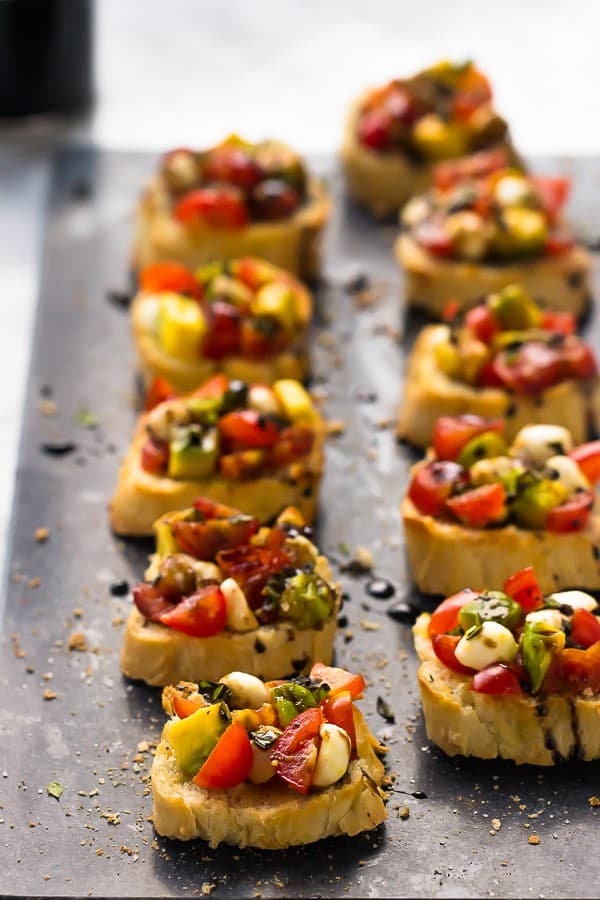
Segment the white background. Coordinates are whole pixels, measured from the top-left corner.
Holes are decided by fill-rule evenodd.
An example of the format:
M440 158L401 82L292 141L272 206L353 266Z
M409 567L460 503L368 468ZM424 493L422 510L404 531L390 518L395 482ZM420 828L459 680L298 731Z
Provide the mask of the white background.
M364 3L347 0L120 0L97 0L97 104L89 120L74 127L29 124L0 130L0 559L3 551L12 493L22 402L38 284L38 254L48 170L47 157L48 137L94 143L107 148L158 150L180 144L208 145L233 129L251 138L280 137L305 152L332 152L337 146L347 103L367 85L406 74L441 57L476 59L492 78L499 108L508 117L518 147L526 153L594 154L600 152L599 0L452 0L370 0Z

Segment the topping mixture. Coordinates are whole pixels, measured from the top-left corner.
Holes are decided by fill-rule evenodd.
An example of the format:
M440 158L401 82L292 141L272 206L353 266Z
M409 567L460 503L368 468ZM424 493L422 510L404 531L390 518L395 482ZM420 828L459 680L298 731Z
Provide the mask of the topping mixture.
M504 583L503 591L489 590L481 592L466 589L443 601L430 618L428 628L435 656L454 673L472 677L470 688L479 693L501 695L541 694L550 692L593 693L600 691L600 610L594 597L579 590L568 590L543 596L530 566L510 576Z
M205 265L194 274L179 263L160 263L147 267L140 275L145 320L162 350L167 354L183 362L192 364L201 359L219 360L235 355L252 360L264 360L287 349L305 328L310 315L301 285L289 274L262 260L247 257Z
M578 531L584 528L590 516L594 502L592 487L600 478L600 440L573 448L570 433L562 427L549 425L532 425L521 429L510 448L503 440L503 420L489 420L473 415L438 418L433 439L436 458L416 467L407 495L422 514L459 522L470 528L496 527L513 524L521 528L562 533Z
M313 666L310 676L264 683L257 677L241 672L231 672L217 683L183 684L163 691L163 706L172 715L164 734L184 778L205 789L229 789L246 781L263 785L275 778L297 793L304 794L331 786L344 777L352 760L358 756L353 701L362 695L365 685L363 677L318 663Z
M406 80L395 80L370 94L360 111L357 129L358 141L369 149L382 153L403 153L418 164L462 156L498 143L507 136L507 124L494 111L491 104L492 92L487 78L470 62L459 64L444 61Z
M150 474L186 481L204 480L218 474L229 481L247 479L287 467L303 459L311 452L315 439L317 416L310 397L300 383L285 379L276 382L272 387L232 380L223 375L215 375L191 395L160 403L147 414L147 437L141 452L141 467Z
M163 157L160 168L160 175L169 195L173 217L186 226L204 225L215 228L238 229L253 223L282 220L293 216L305 201L307 189L307 178L302 159L284 143L272 140L252 144L232 135L213 148L202 152L181 148L172 150Z
M291 507L282 514L273 528L259 528L258 520L205 498L198 498L192 508L162 516L155 525L157 551L146 574L148 581L137 585L133 591L134 604L146 619L195 637L208 637L225 631L248 632L264 624L287 622L301 629L320 629L338 608L338 596L327 562L312 542L312 529L305 525L299 513Z
M574 316L568 312L543 311L518 285L510 285L499 293L491 295L467 312L461 322L453 323L447 339L437 344L435 353L439 368L452 379L480 387L499 387L517 394L535 395L560 382L571 379L587 379L597 375L597 365L591 348L575 334L576 324ZM448 305L448 313L452 316L452 300Z

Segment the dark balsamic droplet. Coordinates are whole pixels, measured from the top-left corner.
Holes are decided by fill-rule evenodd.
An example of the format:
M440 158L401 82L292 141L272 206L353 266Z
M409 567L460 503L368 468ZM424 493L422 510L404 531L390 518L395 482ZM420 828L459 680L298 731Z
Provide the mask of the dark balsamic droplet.
M422 790L418 790L411 793L411 795L416 799L427 799L428 795Z
M337 624L339 628L344 628L348 627L349 623L349 618L345 615L340 615L337 620Z
M366 586L366 590L368 594L377 599L388 599L395 594L395 587L388 579L378 578L369 582Z
M416 621L419 611L414 607L404 601L400 601L387 608L387 615L394 620L404 624L412 624Z
M370 284L369 277L363 273L358 273L344 283L343 288L347 293L352 294L358 293L367 289Z
M389 723L395 723L395 715L393 711L390 706L385 699L378 695L376 702L376 707L377 713Z
M111 290L106 290L106 298L108 302L117 307L122 309L126 309L130 306L133 299L131 293L120 290Z
M77 446L74 442L57 440L58 441L49 441L41 444L41 452L51 456L63 456L71 453L76 450Z
M114 581L110 586L110 591L111 595L116 596L126 596L129 592L129 584L126 580Z

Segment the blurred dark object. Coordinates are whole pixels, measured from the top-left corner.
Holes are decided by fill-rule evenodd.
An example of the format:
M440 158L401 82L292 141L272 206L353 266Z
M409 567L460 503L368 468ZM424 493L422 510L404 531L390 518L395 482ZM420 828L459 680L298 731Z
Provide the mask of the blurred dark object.
M93 97L93 0L0 0L0 117L17 117L42 114L78 114L86 112L90 108Z

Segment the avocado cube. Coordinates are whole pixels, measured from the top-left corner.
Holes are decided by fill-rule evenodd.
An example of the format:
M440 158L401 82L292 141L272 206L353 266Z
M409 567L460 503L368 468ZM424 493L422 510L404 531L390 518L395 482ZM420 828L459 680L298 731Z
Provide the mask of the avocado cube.
M217 742L230 723L230 716L226 707L220 703L216 703L200 708L186 718L171 720L167 726L166 737L175 754L179 768L187 778L191 778L198 772L212 751Z
M195 362L199 359L201 344L207 329L206 319L200 305L194 300L173 293L161 296L158 318L158 339L161 347L167 354L185 362Z
M200 425L195 424L178 429L170 443L168 474L171 478L190 481L201 480L211 475L215 468L219 452L219 436L216 428L205 429Z
M293 332L297 322L295 294L288 285L280 282L270 282L259 289L253 299L251 310L256 317L267 317L275 319L286 331Z
M315 418L315 412L312 401L310 396L303 386L297 381L290 379L282 379L274 383L273 390L278 401L281 405L286 416L293 422L313 422Z

